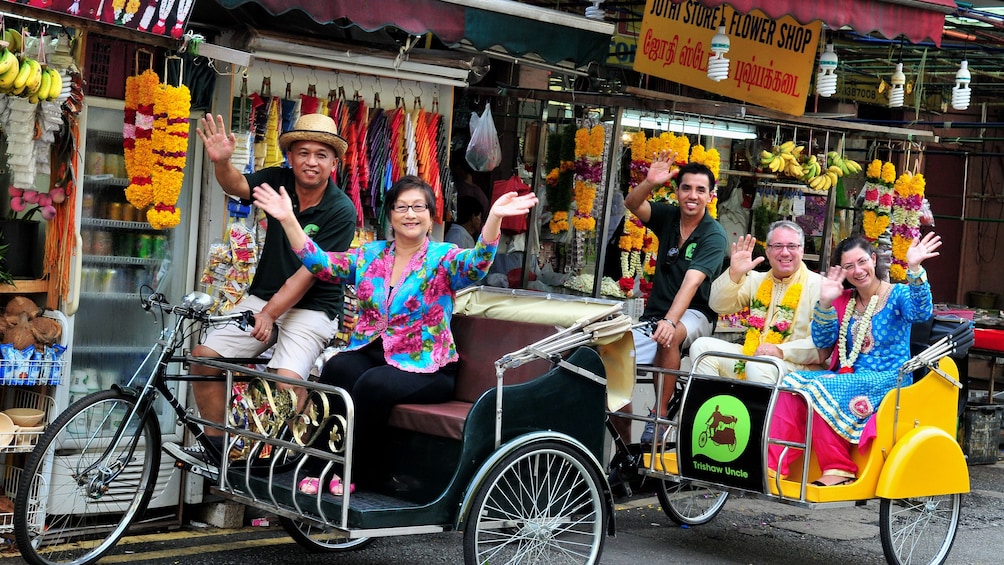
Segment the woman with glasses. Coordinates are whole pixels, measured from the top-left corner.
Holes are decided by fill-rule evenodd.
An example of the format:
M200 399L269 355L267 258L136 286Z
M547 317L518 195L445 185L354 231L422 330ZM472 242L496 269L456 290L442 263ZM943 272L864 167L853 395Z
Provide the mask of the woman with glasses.
M500 236L501 218L526 214L538 201L533 192L519 197L515 191L501 196L491 207L474 248L468 249L429 240L436 203L431 187L417 176L404 176L385 193L384 213L390 221L391 240L372 242L344 252L326 252L317 247L295 220L288 195L281 187L278 193L267 186L255 187L255 203L281 223L294 251L315 277L325 282L355 284L358 298L358 318L346 349L326 362L319 380L348 390L355 404L354 468L356 477L373 478L367 469L380 452L380 433L395 405L403 403L441 403L452 398L458 358L450 328L455 292L484 278L493 262ZM309 476L298 485L302 493L315 494L323 481ZM336 475L326 482L331 494L342 493L341 481Z
M933 308L931 291L922 262L939 255L940 237L931 232L913 240L906 254L908 266L905 284L891 284L876 274L876 254L870 242L858 235L844 240L835 249L833 262L820 286L820 297L813 310L811 326L812 338L817 347L832 353L828 370L792 373L784 377L782 386L803 390L813 399L812 447L823 475L811 483L817 486L847 485L856 479L857 468L852 458L852 447L860 442L865 426L885 395L896 386L899 367L910 358L910 332L913 324L931 318ZM769 437L796 442L804 441L807 407L795 393L784 393L778 396ZM779 462L782 447L774 444L768 446L768 470L787 476L792 453Z

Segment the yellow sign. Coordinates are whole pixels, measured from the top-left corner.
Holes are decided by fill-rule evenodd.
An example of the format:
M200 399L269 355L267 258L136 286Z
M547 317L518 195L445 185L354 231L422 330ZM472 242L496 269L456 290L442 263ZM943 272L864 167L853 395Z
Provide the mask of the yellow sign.
M640 22L624 22L618 23L614 33L611 37L609 53L606 63L611 66L618 66L631 68L633 66L638 42L638 34L640 27Z
M821 23L816 21L808 25L802 25L789 16L776 20L756 10L744 15L725 4L712 8L693 0L676 3L671 0L647 0L635 57L634 70L732 98L775 109L797 116L804 113L821 32ZM710 79L707 74L711 43L719 25L724 25L731 46L725 57L731 61L728 78L719 82Z

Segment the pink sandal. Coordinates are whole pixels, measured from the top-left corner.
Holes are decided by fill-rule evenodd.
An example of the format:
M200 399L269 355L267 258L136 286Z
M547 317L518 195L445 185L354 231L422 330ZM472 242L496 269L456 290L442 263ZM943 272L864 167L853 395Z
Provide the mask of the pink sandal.
M306 477L299 482L298 486L298 490L302 493L309 495L316 495L319 487L319 479L315 477ZM339 476L334 476L329 483L329 492L333 495L340 496L344 493L344 488ZM355 493L355 485L351 484L349 488L350 493Z

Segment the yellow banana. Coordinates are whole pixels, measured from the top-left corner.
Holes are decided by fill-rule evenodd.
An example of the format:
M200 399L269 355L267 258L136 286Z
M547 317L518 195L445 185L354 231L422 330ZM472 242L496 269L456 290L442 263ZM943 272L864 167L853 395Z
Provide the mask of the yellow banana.
M50 90L48 100L54 100L58 99L62 92L62 77L60 72L49 67L48 71L50 75Z
M4 74L0 75L0 90L5 91L9 91L13 88L13 84L20 70L16 57L14 57L14 63Z
M855 161L848 159L844 159L844 162L849 170L850 174L854 174L859 173L862 169L861 165Z
M47 69L43 69L41 75L40 84L36 92L33 96L39 100L49 100L49 94L51 86L51 76Z
M794 155L796 159L801 159L801 155L805 148L805 146L799 145L800 146L796 146L792 151L793 156Z
M37 93L41 84L42 70L40 63L36 59L26 59L31 68L31 72L25 84L26 90L31 94Z
M830 165L827 170L827 171L833 173L835 176L839 177L843 176L843 170L837 165Z
M5 74L10 68L16 64L16 57L8 49L4 48L0 52L0 75Z
M791 152L794 149L795 145L793 141L787 141L780 146L780 150L782 154L786 154Z
M771 171L776 173L780 172L785 165L786 161L782 158L775 158L770 164Z
M775 157L775 155L769 151L763 150L761 153L761 165L768 165Z
M835 185L838 183L838 175L830 170L829 170L824 174L829 178L830 182L830 186Z
M21 32L13 29L7 29L5 39L8 41L9 45L8 49L14 53L20 53L23 49L23 45Z
M31 59L25 59L21 61L18 74L15 79L12 86L15 90L19 89L23 89L32 71L31 65L26 63Z
M813 178L809 180L809 186L814 190L823 190L822 187L827 178L824 174Z

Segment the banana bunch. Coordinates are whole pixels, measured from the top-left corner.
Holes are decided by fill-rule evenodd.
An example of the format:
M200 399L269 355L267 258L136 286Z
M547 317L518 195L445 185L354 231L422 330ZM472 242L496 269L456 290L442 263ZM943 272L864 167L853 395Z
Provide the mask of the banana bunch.
M847 159L834 150L827 153L827 165L830 167L835 167L840 170L841 175L839 176L856 174L861 172L862 168L857 162L849 159Z
M839 178L843 176L844 172L837 166L819 162L817 158L815 168L816 175L804 179L812 190L823 192L827 191L837 184Z
M802 178L805 174L802 164L802 153L804 150L804 146L796 146L793 141L788 141L774 148L774 151L763 150L761 153L761 165L764 169L793 178Z
M812 155L801 165L805 173L801 179L802 181L808 182L817 177L822 173L822 167L816 155Z
M27 57L20 60L12 52L5 48L0 53L0 94L5 94L21 96L27 98L34 103L56 99L62 91L62 78L59 72L41 64L37 60Z

